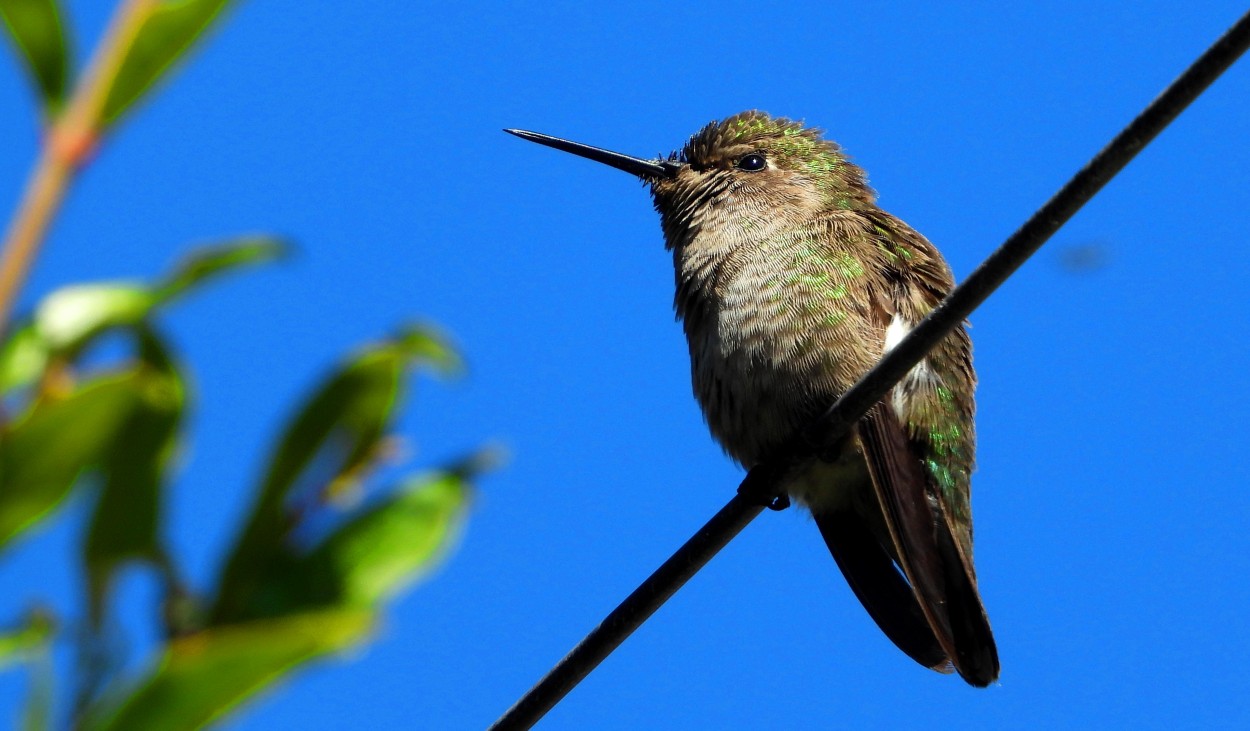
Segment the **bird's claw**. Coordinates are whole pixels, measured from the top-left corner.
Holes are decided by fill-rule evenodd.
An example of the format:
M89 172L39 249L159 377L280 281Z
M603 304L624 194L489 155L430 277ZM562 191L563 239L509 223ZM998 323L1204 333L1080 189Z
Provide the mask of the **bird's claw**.
M753 504L762 506L774 511L781 511L790 507L791 503L789 496L785 493L778 495L767 495L755 485L747 483L739 487L739 494Z

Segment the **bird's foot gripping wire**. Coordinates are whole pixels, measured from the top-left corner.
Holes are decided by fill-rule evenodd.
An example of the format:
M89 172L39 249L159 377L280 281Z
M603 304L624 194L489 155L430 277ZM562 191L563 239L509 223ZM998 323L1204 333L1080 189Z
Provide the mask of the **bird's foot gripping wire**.
M757 467L752 470L738 488L738 494L752 504L760 505L774 511L781 511L791 507L791 502L789 495L784 492L774 495L772 483L763 473L763 468Z

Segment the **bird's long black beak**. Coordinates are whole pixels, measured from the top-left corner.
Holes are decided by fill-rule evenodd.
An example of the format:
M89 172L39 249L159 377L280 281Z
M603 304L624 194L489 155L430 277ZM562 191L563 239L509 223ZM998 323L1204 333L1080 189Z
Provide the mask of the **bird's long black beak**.
M675 176L681 165L673 161L661 160L646 160L543 134L519 129L505 129L504 131L521 138L599 162L647 180L669 179Z

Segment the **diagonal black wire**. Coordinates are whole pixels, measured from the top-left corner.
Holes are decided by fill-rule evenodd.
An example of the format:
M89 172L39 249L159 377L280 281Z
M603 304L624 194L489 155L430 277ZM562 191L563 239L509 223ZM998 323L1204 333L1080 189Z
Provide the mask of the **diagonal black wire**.
M739 488L739 493L596 627L538 683L490 727L494 731L529 729L539 720L763 510L763 505L782 493L786 484L811 457L812 445L828 444L842 437L869 408L881 399L929 350L985 300L1138 153L1250 47L1250 11L1238 21L963 282L871 370L804 433L804 440L776 459L751 469Z

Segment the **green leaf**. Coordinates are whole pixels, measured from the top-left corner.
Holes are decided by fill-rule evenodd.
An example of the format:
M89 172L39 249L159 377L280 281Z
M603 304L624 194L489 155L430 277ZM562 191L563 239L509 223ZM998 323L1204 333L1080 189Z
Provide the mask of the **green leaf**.
M347 606L367 607L375 605L428 572L434 559L442 554L455 537L462 524L468 492L466 481L461 475L446 473L430 478L413 479L378 504L364 511L338 530L309 555L307 563L317 577L335 576L340 584L340 601Z
M35 381L45 369L49 360L49 349L33 323L27 322L14 330L12 335L0 345L0 394Z
M15 328L12 335L0 347L0 393L31 384L37 380L54 357L73 359L103 333L119 328L134 328L150 317L157 308L214 278L241 268L273 261L287 252L289 247L278 239L260 236L244 236L194 250L155 285L133 282L105 282L67 286L48 295L39 304L32 319Z
M31 384L38 379L54 358L60 356L72 358L100 335L111 328L133 325L142 320L157 303L155 296L140 284L121 282L68 286L55 291L40 302L32 319L17 326L12 335L0 348L0 393Z
M74 349L107 328L133 324L142 320L157 302L157 298L143 284L126 282L106 282L94 284L74 285L61 288L43 299L36 309L34 320L35 328L50 351L65 351Z
M432 331L411 327L393 339L365 349L329 377L291 420L274 452L260 487L260 496L244 532L234 548L222 576L211 621L221 623L281 614L290 609L289 598L266 589L291 570L300 562L288 539L301 513L323 500L332 489L359 480L373 465L381 452L382 440L400 397L408 370L415 364L454 360L453 351Z
M444 472L410 479L383 499L354 515L284 575L276 578L264 588L270 596L281 593L290 605L310 608L328 606L375 608L383 601L429 572L438 558L445 554L460 531L470 490L469 476L452 472Z
M145 93L206 29L229 0L165 0L142 25L126 54L109 90L100 118L104 125L109 125Z
M62 501L83 470L97 463L142 398L145 376L139 370L99 377L78 388L69 397L40 399L15 421L0 428L0 548Z
M90 712L82 728L92 731L121 730L132 731L199 728L221 717L242 702L308 661L343 649L363 639L372 626L372 613L356 611L332 611L293 615L282 618L209 629L171 641L158 664L136 691L110 713Z
M68 43L66 38L58 5L54 0L0 0L0 13L16 46L23 58L28 71L41 94L45 112L50 116L56 112L64 100L69 72Z
M44 298L36 308L33 318L15 327L12 335L0 348L0 394L37 381L55 357L62 356L72 358L106 330L135 324L142 320L158 301L141 283L114 282L68 286L57 290Z
M245 266L251 266L277 260L289 254L290 248L286 243L276 238L264 236L245 236L221 243L196 249L185 256L155 289L164 300L178 295L212 278Z
M160 512L169 463L177 447L177 438L185 401L185 386L164 345L153 333L146 332L141 335L143 360L150 370L137 403L109 449L103 454L99 468L104 478L87 533L83 558L87 573L89 616L93 627L101 627L108 591L114 574L123 563L130 560L146 560L164 567L165 555L159 536Z
M411 359L429 364L444 375L456 375L463 371L463 361L448 339L435 326L428 324L413 324L402 327L394 339L396 346Z
M90 712L82 728L95 730L197 728L217 720L240 703L304 663L361 642L374 623L378 603L429 569L433 559L444 552L462 521L469 488L467 482L490 461L483 452L449 471L411 480L383 501L360 512L309 553L291 574L274 578L289 591L302 592L303 605L283 616L210 627L195 634L171 641L158 666L130 697L116 705L111 713Z

